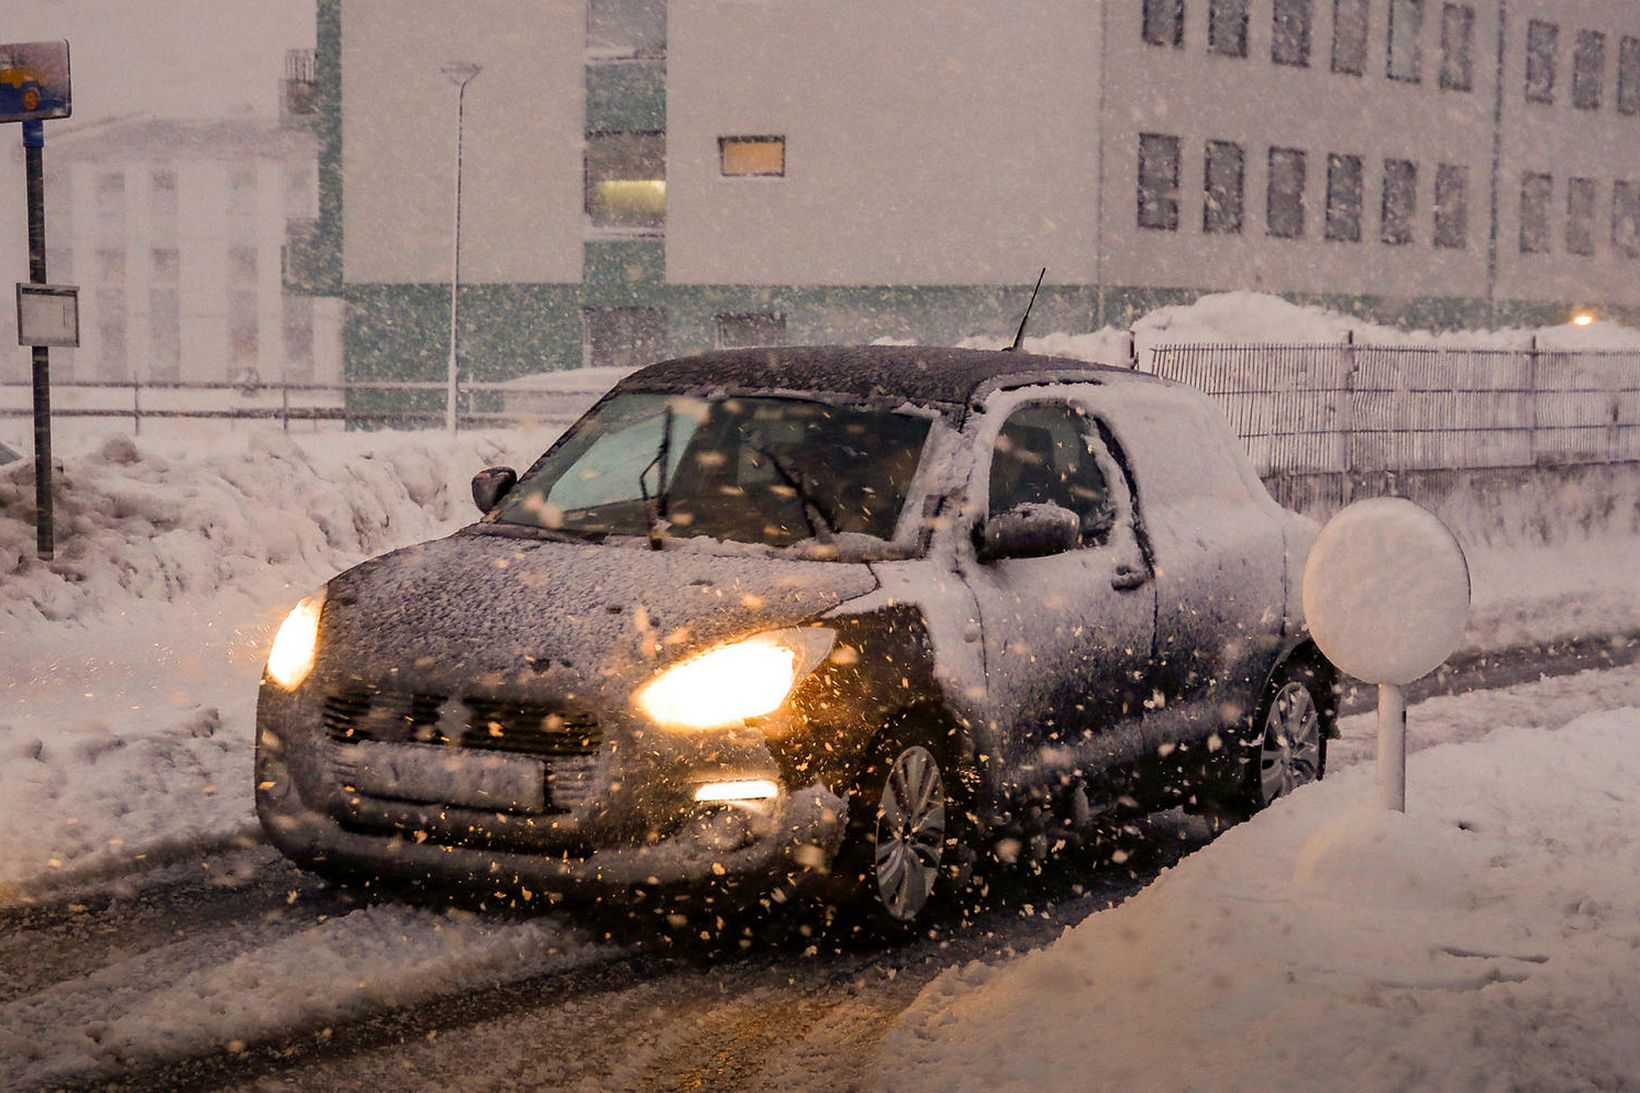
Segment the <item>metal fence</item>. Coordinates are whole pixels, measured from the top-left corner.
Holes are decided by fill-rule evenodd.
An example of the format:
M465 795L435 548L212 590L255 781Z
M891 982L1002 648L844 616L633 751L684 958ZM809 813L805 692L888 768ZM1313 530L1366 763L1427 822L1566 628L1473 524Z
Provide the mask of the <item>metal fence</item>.
M1472 469L1640 461L1640 352L1475 349L1343 344L1246 345L1193 344L1154 347L1153 372L1203 390L1221 406L1263 476Z

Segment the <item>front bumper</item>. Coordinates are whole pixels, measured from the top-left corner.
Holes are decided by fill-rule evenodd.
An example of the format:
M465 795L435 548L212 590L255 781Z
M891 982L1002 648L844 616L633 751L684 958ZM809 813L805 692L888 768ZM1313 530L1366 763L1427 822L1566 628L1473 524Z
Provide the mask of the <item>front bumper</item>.
M318 870L601 897L625 890L796 884L827 869L841 841L845 805L821 782L798 786L781 770L759 730L704 734L674 734L607 719L595 753L547 761L550 807L494 810L441 801L407 800L361 785L351 751L326 730L325 687L311 680L292 693L265 682L258 707L256 799L259 818L272 844L298 863ZM692 790L702 781L766 777L781 787L778 797L765 801L697 805Z

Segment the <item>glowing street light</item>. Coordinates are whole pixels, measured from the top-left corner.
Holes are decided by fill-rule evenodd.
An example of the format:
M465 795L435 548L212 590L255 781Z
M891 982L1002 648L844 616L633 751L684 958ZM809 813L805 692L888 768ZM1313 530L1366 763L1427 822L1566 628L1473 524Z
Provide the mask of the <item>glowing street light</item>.
M440 72L458 87L452 261L450 289L449 348L447 368L446 430L452 434L456 431L457 350L457 298L459 281L461 228L464 101L467 85L481 72L481 65L469 62L452 62L441 66Z
M1570 322L1573 326L1586 327L1592 324L1595 320L1595 315L1591 312L1586 310L1577 312L1571 317Z

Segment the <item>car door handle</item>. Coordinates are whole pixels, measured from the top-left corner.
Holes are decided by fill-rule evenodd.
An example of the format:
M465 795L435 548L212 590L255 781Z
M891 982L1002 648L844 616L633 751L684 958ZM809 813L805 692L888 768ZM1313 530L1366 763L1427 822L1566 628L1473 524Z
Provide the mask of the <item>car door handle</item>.
M1110 581L1112 589L1120 591L1131 591L1141 587L1148 581L1148 575L1142 570L1126 565L1119 565L1115 571Z

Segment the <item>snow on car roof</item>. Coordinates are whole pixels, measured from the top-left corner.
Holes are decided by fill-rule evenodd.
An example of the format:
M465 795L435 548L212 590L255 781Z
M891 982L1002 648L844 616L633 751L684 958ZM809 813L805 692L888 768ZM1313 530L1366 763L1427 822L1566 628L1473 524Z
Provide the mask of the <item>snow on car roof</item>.
M865 398L962 405L993 390L1018 383L1101 382L1111 376L1133 377L1132 370L1076 360L993 350L911 346L810 346L726 350L659 362L627 376L617 390L682 391L716 388L823 392Z

